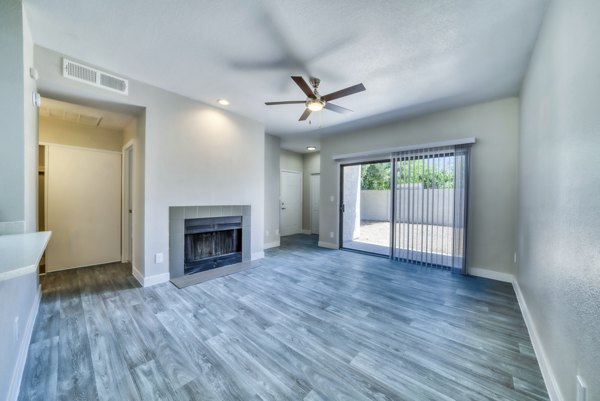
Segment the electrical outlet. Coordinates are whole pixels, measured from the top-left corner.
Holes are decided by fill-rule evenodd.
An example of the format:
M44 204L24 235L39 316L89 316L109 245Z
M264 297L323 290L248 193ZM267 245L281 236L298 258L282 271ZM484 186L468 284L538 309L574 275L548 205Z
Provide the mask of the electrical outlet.
M20 336L19 329L19 318L17 315L14 320L14 336L15 342L19 343L19 334Z
M279 235L279 229L276 229L275 234L278 235Z
M155 264L160 264L164 262L164 260L163 253L156 253L155 256Z
M515 264L517 263L517 254L515 251L513 259Z
M268 238L269 234L269 230L266 230L266 235Z
M576 400L579 401L587 401L587 388L581 376L577 375L577 395Z
M330 238L334 238L334 232L330 232Z
M330 202L334 202L334 198L335 200L334 196L330 196Z

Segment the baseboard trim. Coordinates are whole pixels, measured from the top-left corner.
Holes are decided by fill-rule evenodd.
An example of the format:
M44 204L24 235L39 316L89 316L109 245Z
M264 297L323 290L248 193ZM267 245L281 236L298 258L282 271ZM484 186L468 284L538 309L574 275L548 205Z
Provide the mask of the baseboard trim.
M148 287L170 281L170 273L163 273L145 277L136 267L132 265L132 273L135 279L139 282L142 287Z
M264 245L264 249L268 249L281 246L280 245L280 241L274 241L276 242L265 243Z
M339 250L339 246L337 244L324 241L319 241L318 244L319 248L320 247Z
M30 343L32 336L34 327L38 312L41 299L41 285L39 285L38 290L29 314L23 337L19 346L19 351L12 378L7 400L10 401L17 401L28 352Z
M137 280L140 285L144 286L144 278L143 276L136 267L132 265L132 274L136 280Z
M543 378L551 401L563 401L565 400L561 393L555 376L543 348L539 335L537 331L517 280L514 278L512 283L518 302L521 311L530 336L536 357L538 361Z
M509 273L499 272L483 268L471 267L468 269L468 273L471 275L489 279L500 281L504 282L513 283L514 277L513 275Z
M313 234L312 233L311 230L302 229L302 234L309 235Z
M264 258L264 251L260 251L258 252L253 252L251 255L251 260L255 260Z

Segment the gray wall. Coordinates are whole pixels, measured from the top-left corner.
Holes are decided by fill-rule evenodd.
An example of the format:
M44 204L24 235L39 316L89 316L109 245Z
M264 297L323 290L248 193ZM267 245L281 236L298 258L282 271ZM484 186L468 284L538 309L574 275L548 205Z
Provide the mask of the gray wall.
M0 180L2 187L0 194L0 232L20 232L36 230L37 210L36 206L37 188L37 109L32 105L31 97L36 88L35 81L28 76L29 67L33 66L33 45L27 22L24 17L21 2L16 0L8 0L0 3L0 52L2 59L0 66L0 109L2 116L0 124Z
M519 191L518 266L517 279L548 360L565 400L576 400L576 375L580 374L588 385L588 401L600 400L600 171L600 55L597 47L600 36L600 2L596 0L558 1L551 2L536 46L522 92Z
M307 153L303 155L303 203L302 230L311 232L311 220L310 185L311 175L320 173L320 152L315 152L313 153Z
M280 170L287 170L301 172L303 171L303 159L302 154L283 149L280 149Z
M355 131L322 139L321 160L321 197L320 242L338 244L338 213L339 195L338 191L339 169L338 163L332 160L332 155L339 154L426 143L476 136L477 141L472 150L471 188L469 248L470 266L477 268L512 274L514 270L513 256L515 249L517 198L517 156L519 121L519 100L514 97L436 113L365 130ZM335 202L329 201L332 195Z
M37 92L37 82L29 76L29 68L34 66L34 46L28 22L24 11L23 13L23 55L24 63L23 67L24 73L24 123L23 127L24 153L24 190L23 199L25 232L33 232L37 231L37 215L38 167L38 108L33 104L32 97L33 93Z
M137 177L134 187L143 190L143 224L136 224L134 215L134 227L141 227L144 235L134 235L134 261L138 270L146 277L168 277L169 221L169 206L252 205L252 239L251 250L258 258L263 250L264 200L264 154L265 150L264 127L259 123L227 111L130 79L129 97L65 79L61 75L61 61L62 55L48 49L35 47L35 63L40 73L39 88L47 96L67 100L101 103L108 107L116 103L125 106L145 107L145 112L140 118L138 127L140 134L136 140L136 152L145 161L141 167L136 155L136 166L143 176ZM165 264L154 264L155 253L164 253ZM141 247L145 250L141 256L135 251ZM69 56L77 59L76 55Z
M267 134L265 137L265 187L264 204L265 210L264 239L265 247L277 246L280 241L279 229L280 219L279 207L280 195L280 138Z
M28 319L35 319L31 312L37 307L39 287L37 272L0 282L0 335L0 388L0 400L8 400L9 388L13 392L19 389L11 389L11 383L16 373L17 376L22 372L16 372L19 353L23 347L27 349L29 344L24 343ZM18 319L19 340L15 339L14 332L14 324L16 316Z
M10 0L0 2L0 53L2 57L0 64L0 179L0 234L36 231L37 221L37 111L31 101L31 93L36 90L35 82L29 78L28 71L33 59L33 46L20 1ZM24 342L26 335L25 331L28 319L35 317L31 314L39 291L37 274L30 274L0 283L0 400L7 399L14 374L17 365L18 355L22 347L28 347ZM19 339L15 339L13 327L18 316Z

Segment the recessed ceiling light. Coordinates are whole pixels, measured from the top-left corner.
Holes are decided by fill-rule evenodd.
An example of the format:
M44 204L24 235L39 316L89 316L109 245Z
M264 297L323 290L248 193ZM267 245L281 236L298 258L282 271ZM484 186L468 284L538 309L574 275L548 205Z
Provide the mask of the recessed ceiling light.
M221 105L226 106L230 104L230 102L228 100L224 99L218 99L217 102Z
M309 151L315 151L317 148L314 146L308 146L306 149Z

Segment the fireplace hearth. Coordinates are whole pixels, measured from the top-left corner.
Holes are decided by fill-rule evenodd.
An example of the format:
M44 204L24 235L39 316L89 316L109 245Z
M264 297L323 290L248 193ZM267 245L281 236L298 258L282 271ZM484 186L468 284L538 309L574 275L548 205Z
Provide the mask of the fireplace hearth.
M184 226L184 274L187 275L237 263L242 262L242 216L227 216L225 217L218 217L185 219Z

